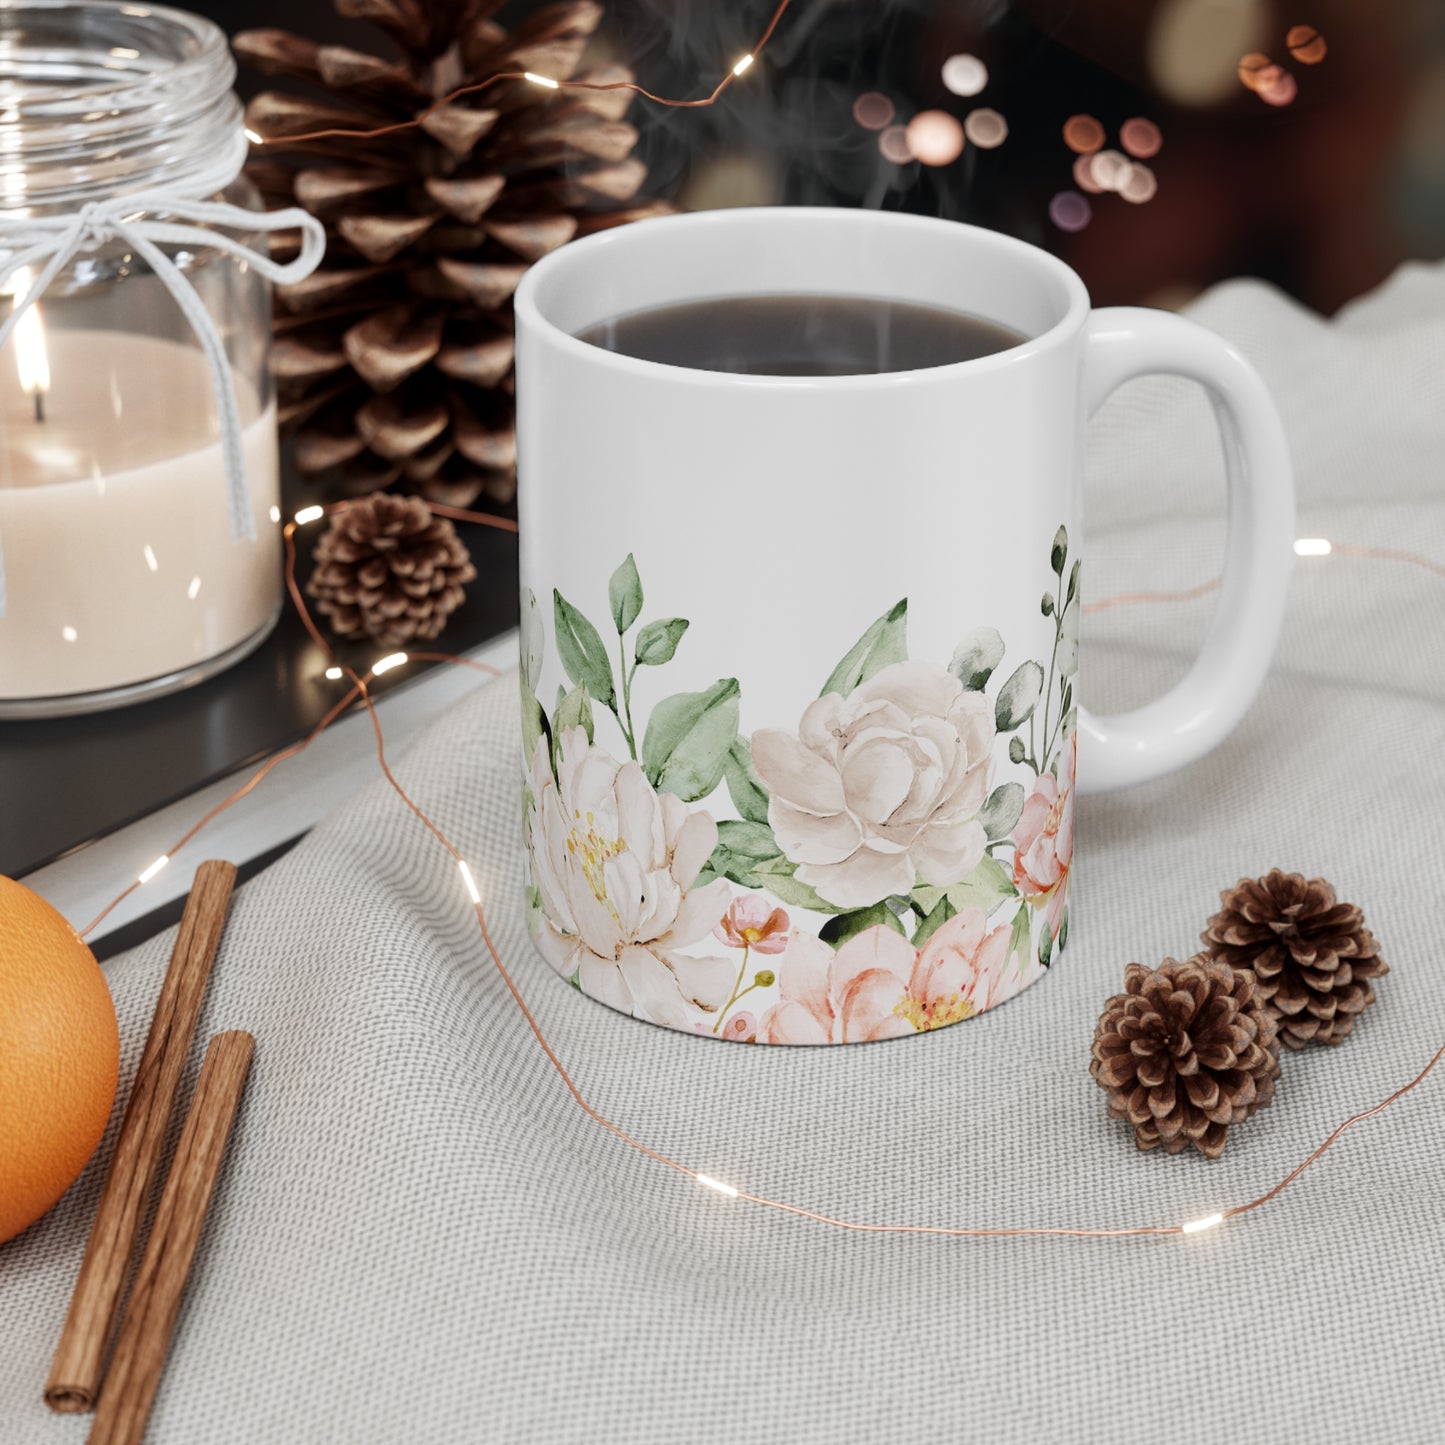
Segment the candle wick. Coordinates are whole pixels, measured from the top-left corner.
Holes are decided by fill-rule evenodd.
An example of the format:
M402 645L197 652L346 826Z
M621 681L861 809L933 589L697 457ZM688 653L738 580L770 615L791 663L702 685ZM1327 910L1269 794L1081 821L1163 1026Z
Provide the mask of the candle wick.
M37 423L44 423L46 419L45 410L44 392L42 388L36 388L33 394L33 398L35 419Z

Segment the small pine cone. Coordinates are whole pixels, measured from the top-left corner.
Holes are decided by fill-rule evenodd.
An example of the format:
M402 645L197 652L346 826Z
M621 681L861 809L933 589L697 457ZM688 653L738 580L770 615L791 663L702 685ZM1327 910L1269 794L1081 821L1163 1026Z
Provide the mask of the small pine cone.
M1161 1146L1172 1155L1191 1145L1211 1160L1222 1154L1228 1129L1271 1103L1279 1070L1277 1030L1248 971L1237 971L1198 955L1181 963L1167 957L1154 971L1132 962L1126 969L1124 993L1110 998L1097 1025L1090 1070L1097 1083L1109 1093L1110 1116L1129 1121L1141 1152Z
M307 589L339 638L366 637L383 645L396 646L439 636L449 615L464 601L464 585L477 576L467 550L450 521L434 516L423 500L380 493L350 503L332 515L328 530L317 541L314 552L315 567Z
M1369 980L1389 972L1358 906L1337 902L1333 887L1325 880L1274 870L1261 879L1244 879L1222 894L1222 909L1211 918L1201 938L1210 957L1255 974L1259 991L1279 1026L1282 1043L1297 1050L1312 1042L1337 1045L1350 1035L1356 1015L1376 999Z

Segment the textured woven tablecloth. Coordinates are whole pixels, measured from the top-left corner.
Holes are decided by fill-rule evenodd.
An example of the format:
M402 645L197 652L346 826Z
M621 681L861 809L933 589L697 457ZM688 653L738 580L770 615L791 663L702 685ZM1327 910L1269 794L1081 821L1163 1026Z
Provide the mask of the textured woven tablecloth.
M454 865L378 782L238 895L203 1018L203 1033L245 1026L259 1038L251 1081L147 1437L154 1442L369 1442L988 1441L1422 1441L1445 1439L1445 1075L1354 1131L1276 1204L1193 1239L979 1241L848 1235L723 1199L628 1150L581 1115L540 1053L484 954ZM1081 805L1074 934L1054 974L1006 1006L965 1025L893 1044L814 1051L712 1044L621 1018L567 987L529 950L521 920L515 685L505 678L442 717L397 770L473 862L505 957L584 1091L640 1139L736 1184L853 1218L980 1224L1176 1223L1259 1194L1330 1130L1419 1069L1445 1036L1440 884L1445 868L1445 582L1402 564L1337 557L1300 562L1278 662L1257 706L1228 744L1181 776ZM1221 1162L1138 1154L1086 1072L1094 1020L1129 960L1189 954L1222 885L1275 864L1327 876L1363 907L1393 969L1345 1047L1289 1056L1276 1104L1234 1135ZM1445 556L1445 269L1414 267L1329 324L1254 283L1219 287L1194 309L1258 363L1284 411L1300 473L1301 533ZM1222 473L1205 403L1181 384L1152 380L1123 391L1093 429L1086 595L1190 586L1214 574L1220 556ZM88 1421L48 1415L40 1393L113 1139L113 1130L83 1179L46 1219L0 1251L0 1442L81 1442ZM1143 699L1183 671L1209 613L1206 601L1103 612L1086 629L1084 697L1103 709ZM124 1099L172 940L167 934L108 965L121 1022Z

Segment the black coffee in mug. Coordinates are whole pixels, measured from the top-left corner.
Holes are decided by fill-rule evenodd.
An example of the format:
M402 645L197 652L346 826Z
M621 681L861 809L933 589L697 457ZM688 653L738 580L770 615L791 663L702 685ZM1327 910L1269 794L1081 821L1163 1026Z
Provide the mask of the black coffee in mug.
M865 375L932 368L988 356L1021 344L1024 336L997 324L963 312L879 298L831 295L791 294L725 297L641 310L606 320L579 333L579 339L609 351L643 360L698 370L770 376L826 376Z

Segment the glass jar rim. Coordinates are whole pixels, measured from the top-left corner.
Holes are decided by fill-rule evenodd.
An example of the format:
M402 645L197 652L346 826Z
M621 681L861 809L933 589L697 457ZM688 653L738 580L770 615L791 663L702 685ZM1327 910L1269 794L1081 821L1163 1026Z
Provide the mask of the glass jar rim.
M187 181L243 160L241 104L231 89L237 69L224 33L211 20L170 7L119 0L13 0L0 6L0 210L55 211L107 196L163 188L183 193Z

